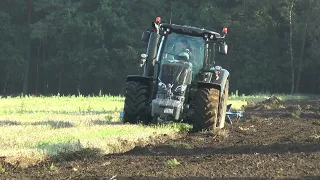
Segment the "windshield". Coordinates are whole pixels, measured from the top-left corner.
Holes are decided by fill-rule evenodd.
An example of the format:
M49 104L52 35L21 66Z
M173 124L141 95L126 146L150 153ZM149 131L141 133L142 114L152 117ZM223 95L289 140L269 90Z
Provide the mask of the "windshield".
M162 64L167 61L178 60L186 61L192 65L192 71L196 73L203 67L204 58L205 46L205 42L203 38L202 37L198 37L179 34L174 33L170 33L172 34L168 35L167 40L164 47L163 55L161 60L161 64Z

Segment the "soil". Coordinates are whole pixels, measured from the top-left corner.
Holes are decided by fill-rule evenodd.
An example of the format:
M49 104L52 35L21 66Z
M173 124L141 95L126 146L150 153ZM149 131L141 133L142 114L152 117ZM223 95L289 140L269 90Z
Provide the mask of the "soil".
M320 179L320 99L314 99L299 101L290 101L282 102L278 99L271 99L267 101L248 106L245 110L243 119L235 120L224 129L215 133L204 132L200 133L186 133L182 138L144 147L137 147L125 153L100 156L91 155L86 157L82 156L54 163L45 163L24 169L17 168L8 164L3 164L6 173L0 174L0 179L157 179L188 179L192 180L209 179L259 179ZM175 160L170 165L169 160Z

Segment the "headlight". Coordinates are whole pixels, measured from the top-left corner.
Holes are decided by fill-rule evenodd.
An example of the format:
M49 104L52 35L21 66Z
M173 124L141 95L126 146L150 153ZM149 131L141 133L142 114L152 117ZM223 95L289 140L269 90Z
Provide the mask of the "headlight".
M185 91L187 87L187 85L181 85L176 87L175 92L180 92L180 93Z
M163 90L167 90L167 88L165 84L161 82L158 83L159 89Z
M220 66L215 66L215 69L219 71L223 68Z

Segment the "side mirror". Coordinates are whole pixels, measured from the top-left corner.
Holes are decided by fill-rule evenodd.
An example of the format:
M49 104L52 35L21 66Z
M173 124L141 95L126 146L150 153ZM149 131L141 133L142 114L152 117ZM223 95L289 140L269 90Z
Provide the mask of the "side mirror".
M228 51L228 44L227 46L226 42L222 42L221 44L220 42L219 48L219 52L224 55L227 55Z
M141 40L145 42L149 42L150 35L150 31L144 31L142 34Z

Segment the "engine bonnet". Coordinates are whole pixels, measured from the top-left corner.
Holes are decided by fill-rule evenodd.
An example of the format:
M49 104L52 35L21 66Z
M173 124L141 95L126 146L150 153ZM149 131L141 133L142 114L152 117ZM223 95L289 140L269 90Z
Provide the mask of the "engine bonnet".
M190 63L182 61L170 61L163 63L160 70L161 71L159 75L159 84L158 93L163 94L169 93L178 94L176 95L183 93L188 85L191 84L192 76L192 66Z

